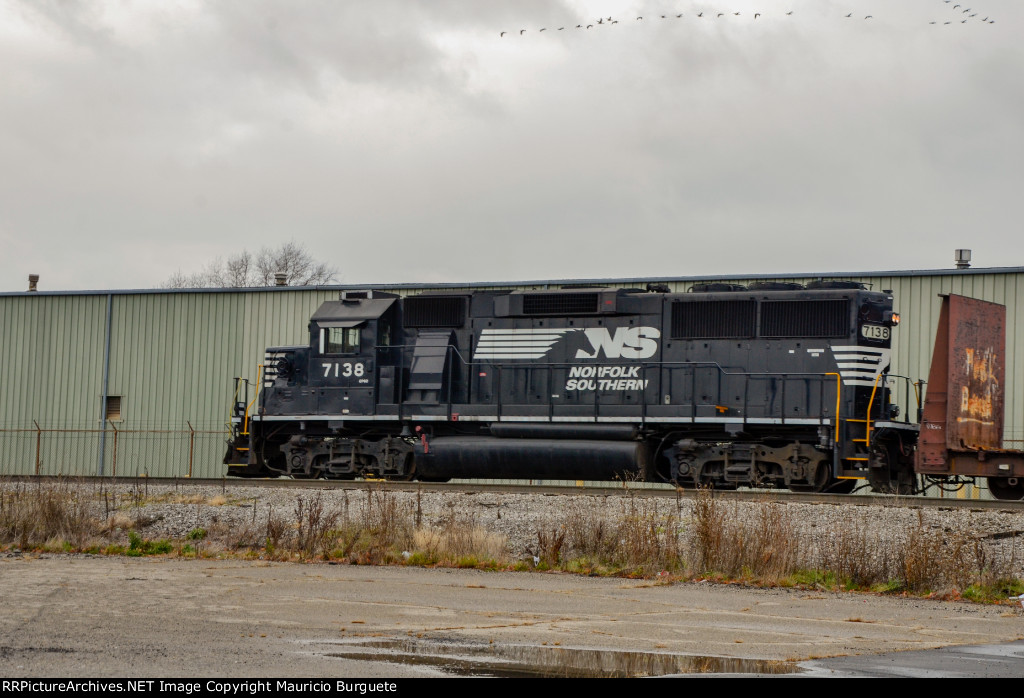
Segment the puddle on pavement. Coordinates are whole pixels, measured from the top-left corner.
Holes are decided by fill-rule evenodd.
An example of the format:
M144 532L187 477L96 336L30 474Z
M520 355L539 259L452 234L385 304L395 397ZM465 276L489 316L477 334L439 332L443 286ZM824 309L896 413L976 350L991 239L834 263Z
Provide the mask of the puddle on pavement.
M379 661L407 665L432 666L453 675L505 677L557 677L576 678L643 677L701 673L786 674L801 671L791 662L647 652L635 652L520 645L478 644L400 639L396 640L375 640L350 644L334 645L327 656L368 661Z

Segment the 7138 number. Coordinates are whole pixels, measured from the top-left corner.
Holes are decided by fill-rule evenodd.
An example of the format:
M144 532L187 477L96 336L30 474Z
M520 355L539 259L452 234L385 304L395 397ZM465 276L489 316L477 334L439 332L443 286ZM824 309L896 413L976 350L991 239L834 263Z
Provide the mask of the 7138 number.
M325 378L333 376L334 377L362 377L365 373L365 367L363 363L342 362L338 363L322 363Z

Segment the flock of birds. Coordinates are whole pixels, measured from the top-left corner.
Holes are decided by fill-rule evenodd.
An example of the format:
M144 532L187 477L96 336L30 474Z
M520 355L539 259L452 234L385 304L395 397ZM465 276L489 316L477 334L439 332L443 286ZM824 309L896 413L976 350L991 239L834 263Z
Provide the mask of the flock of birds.
M980 13L958 3L953 5L953 0L941 0L947 5L951 5L951 10L958 11L951 20L946 21L940 20L929 21L930 25L950 25L956 23L965 24L972 20L993 25L996 21L988 16L975 20ZM602 26L608 26L619 24L620 20L611 16L599 18L589 23L580 23L573 27L569 26L551 27L550 31L563 31L567 29L578 29L587 30ZM699 19L715 19L735 17L742 17L741 12L729 12L701 11L687 15ZM682 19L686 13L649 16L646 19ZM501 31L498 37L504 37L508 34L521 36L532 30L522 29L516 31ZM860 16L851 12L840 16L846 19L860 19ZM753 12L752 16L754 21L763 16L762 12ZM874 16L870 14L864 16L862 20L872 20ZM646 20L644 16L636 16L634 22ZM549 27L543 27L536 31L541 32L549 31ZM784 16L791 16L795 13L791 10L784 13ZM967 15L961 19L960 15Z
M961 23L965 23L977 17L980 12L972 12L972 8L965 8L960 3L952 5L952 10L960 10L962 15L967 15L967 17L962 19L956 18ZM955 20L945 21L930 21L929 24L936 25L940 23L944 25L951 25ZM996 20L986 16L980 20L976 20L983 23L994 24ZM946 5L950 4L953 0L942 0Z

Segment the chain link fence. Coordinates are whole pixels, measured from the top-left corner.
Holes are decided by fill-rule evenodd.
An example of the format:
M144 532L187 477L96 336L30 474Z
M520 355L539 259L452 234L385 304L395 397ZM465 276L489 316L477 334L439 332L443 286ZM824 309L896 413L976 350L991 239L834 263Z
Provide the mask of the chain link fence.
M32 427L0 428L0 475L160 477L187 477L206 478L223 476L226 467L221 463L229 434L225 428L197 428L187 422L184 428L120 428L111 423L104 428L49 428L37 425Z

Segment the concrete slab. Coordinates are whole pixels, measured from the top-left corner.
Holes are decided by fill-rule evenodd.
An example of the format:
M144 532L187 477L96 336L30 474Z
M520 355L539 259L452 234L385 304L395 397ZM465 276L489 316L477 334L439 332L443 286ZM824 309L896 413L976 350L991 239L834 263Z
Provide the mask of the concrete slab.
M438 667L339 656L346 647L369 640L414 639L423 643L481 646L570 648L603 651L678 654L702 657L796 661L843 655L865 655L958 645L988 645L1024 639L1024 617L1020 608L854 594L702 584L661 584L645 581L552 574L256 562L46 555L0 557L0 650L5 676L162 677L400 677L440 675Z

